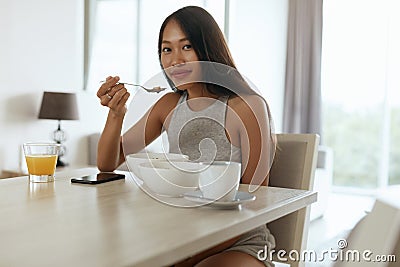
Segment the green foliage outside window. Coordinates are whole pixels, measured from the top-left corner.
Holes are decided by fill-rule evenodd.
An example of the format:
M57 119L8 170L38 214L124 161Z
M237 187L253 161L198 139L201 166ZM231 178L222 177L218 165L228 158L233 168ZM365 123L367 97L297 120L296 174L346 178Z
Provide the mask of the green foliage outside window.
M373 188L377 187L379 163L381 156L381 149L382 119L383 115L381 107L366 109L362 111L347 111L336 105L324 104L323 139L324 144L332 148L334 152L334 165L333 184L339 186L347 186L365 188ZM391 130L390 134L391 138L389 170L389 184L400 184L400 108L391 110Z

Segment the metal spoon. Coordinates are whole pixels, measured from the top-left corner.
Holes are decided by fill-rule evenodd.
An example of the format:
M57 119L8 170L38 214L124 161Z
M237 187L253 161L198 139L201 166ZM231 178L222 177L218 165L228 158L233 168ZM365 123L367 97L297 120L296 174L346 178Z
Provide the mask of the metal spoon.
M150 89L151 88L147 88L141 85L137 84L123 82L119 82L117 83L131 86L135 86L140 87L148 92L154 92L158 93L166 89L168 88L160 87L161 86L154 87ZM100 83L104 83L106 81L100 81Z

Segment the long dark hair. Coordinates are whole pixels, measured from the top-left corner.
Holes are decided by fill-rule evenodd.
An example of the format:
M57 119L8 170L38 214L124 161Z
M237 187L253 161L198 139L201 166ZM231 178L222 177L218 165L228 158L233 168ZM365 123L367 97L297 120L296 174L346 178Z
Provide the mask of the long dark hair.
M229 82L227 86L223 86L212 83L206 83L207 90L214 95L237 95L238 93L251 94L256 94L239 73L234 62L223 34L214 18L203 8L196 6L187 6L176 11L167 17L164 21L160 29L158 43L158 54L161 67L161 54L163 34L166 26L172 19L180 25L181 29L185 34L192 46L200 62L201 61L220 63L215 66L210 66L210 68L220 68L208 72L209 77L203 77L206 81L218 80L222 79ZM170 85L174 88L173 82L166 76ZM226 72L229 70L229 78Z
M208 77L203 77L205 81L219 81L223 80L223 86L215 83L206 83L207 89L210 93L218 96L227 95L239 95L243 94L258 95L264 101L266 105L269 124L269 131L272 148L272 160L274 156L276 145L276 139L273 133L273 121L268 103L262 96L253 90L238 71L234 62L223 34L215 20L207 11L200 7L196 6L187 6L176 11L167 17L164 21L160 29L158 43L158 50L159 60L162 70L163 68L161 61L162 45L163 34L166 26L171 20L177 21L193 48L199 60L199 61L220 63L210 65L212 70L202 70L202 75ZM176 87L164 72L167 79L172 88ZM176 91L182 94L182 91L178 90Z

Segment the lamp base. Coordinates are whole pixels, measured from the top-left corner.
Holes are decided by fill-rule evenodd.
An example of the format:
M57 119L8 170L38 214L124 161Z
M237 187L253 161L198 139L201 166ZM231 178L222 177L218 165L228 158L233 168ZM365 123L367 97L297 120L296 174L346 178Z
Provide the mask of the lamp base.
M68 163L64 162L59 158L57 160L56 167L64 167L70 165Z

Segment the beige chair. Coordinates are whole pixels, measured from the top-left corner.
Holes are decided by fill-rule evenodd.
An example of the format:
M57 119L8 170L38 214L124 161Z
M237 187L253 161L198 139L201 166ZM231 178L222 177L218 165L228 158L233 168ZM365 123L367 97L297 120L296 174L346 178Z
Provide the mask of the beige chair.
M398 266L398 262L400 258L400 232L398 235L398 239L396 245L394 247L394 251L393 249L392 255L395 255L396 258L396 262L390 262L388 265L388 267L394 267Z
M319 143L319 136L316 134L277 134L277 149L270 175L269 186L308 190L313 190L314 175L317 161L317 151ZM276 241L276 246L275 251L283 250L287 253L293 250L300 252L306 249L308 231L310 206L296 212L287 215L268 224L268 228L275 237ZM289 261L281 261L292 266L304 266L304 262L300 261ZM279 262L276 252L273 261Z
M399 266L400 240L400 204L398 196L396 200L390 201L384 199L376 201L373 208L370 213L363 218L353 229L347 239L347 243L343 252L343 260L336 262L335 267L351 267L364 266L383 267ZM370 251L371 253L364 254L365 251ZM386 261L378 261L383 258ZM380 258L376 260L377 255Z

